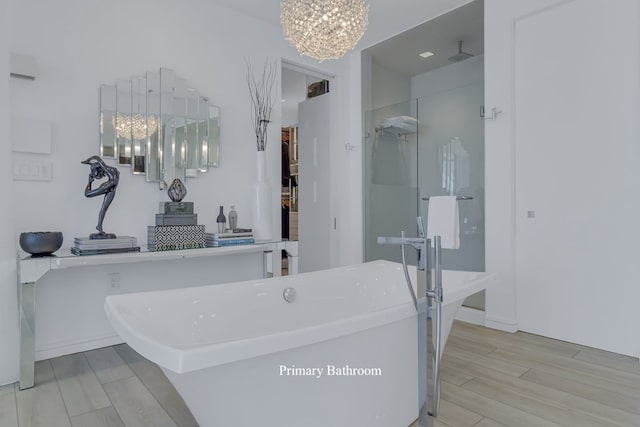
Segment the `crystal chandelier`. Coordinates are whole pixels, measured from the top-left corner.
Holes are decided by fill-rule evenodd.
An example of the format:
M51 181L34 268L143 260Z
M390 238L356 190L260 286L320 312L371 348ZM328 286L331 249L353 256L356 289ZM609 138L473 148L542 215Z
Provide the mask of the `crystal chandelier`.
M123 138L137 140L145 139L147 135L152 136L157 130L158 126L158 122L154 115L145 116L140 114L129 115L118 113L112 119L112 123L118 138Z
M297 49L299 53L319 60L336 59L341 57L356 45L366 30L367 24L368 7L363 0L283 0L281 4L281 22L285 38Z

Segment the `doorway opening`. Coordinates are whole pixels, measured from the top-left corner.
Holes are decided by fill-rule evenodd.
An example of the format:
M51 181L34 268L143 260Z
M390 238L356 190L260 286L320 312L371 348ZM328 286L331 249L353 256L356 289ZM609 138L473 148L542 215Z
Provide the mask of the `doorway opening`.
M460 249L443 250L443 266L450 270L484 271L484 120L481 113L484 102L484 0L476 0L365 50L362 55L364 134L364 183L365 260L386 259L400 262L400 251L393 247L377 245L377 236L399 235L402 230L409 236L417 236L416 216L421 216L428 225L429 197L447 195L458 196ZM484 291L466 299L464 306L481 312L485 307ZM481 315L483 320L483 313L470 312L469 316Z
M282 239L294 242L293 247L304 271L308 260L315 256L306 249L303 242L300 253L298 242L306 235L308 240L312 239L312 228L317 226L316 210L306 201L312 193L313 203L317 202L318 189L328 192L328 185L318 180L314 170L319 158L317 145L317 135L309 133L315 128L324 126L328 129L328 107L322 107L318 110L309 110L309 104L314 104L313 99L329 94L331 77L288 62L283 61L281 81L282 124L281 135L282 163L281 208ZM290 274L291 253L282 252L282 275ZM301 152L314 157L312 163L314 167L301 168L300 165L305 163L305 156L300 157ZM314 245L320 251L329 250L329 246L316 241ZM328 138L321 138L320 145L328 151L329 143ZM303 137L302 144L299 138L299 132L301 122ZM313 138L314 149L310 149L310 142ZM328 166L325 164L318 167Z

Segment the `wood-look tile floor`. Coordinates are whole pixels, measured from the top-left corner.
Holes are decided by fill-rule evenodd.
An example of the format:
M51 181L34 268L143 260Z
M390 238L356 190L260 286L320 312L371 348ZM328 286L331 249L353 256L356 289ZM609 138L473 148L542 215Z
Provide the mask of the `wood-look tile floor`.
M524 333L510 334L456 321L449 338L442 361L442 398L439 416L435 421L435 427L556 426L640 426L640 365L637 359ZM36 387L18 392L16 384L0 387L0 427L129 427L198 426L180 397L158 367L139 355L125 344L38 362L36 366Z

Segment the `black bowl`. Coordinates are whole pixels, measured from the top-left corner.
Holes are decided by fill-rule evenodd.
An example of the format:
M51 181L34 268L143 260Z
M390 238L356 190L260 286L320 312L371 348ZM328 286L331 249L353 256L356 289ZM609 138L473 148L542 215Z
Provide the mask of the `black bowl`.
M20 234L19 241L20 246L24 251L33 255L34 256L45 256L50 255L61 247L63 240L63 236L61 232L24 232Z

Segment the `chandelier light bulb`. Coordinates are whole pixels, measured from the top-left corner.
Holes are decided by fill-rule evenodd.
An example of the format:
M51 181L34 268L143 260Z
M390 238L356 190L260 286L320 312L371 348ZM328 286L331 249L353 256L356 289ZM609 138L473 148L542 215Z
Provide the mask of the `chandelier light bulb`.
M368 7L363 0L283 0L281 4L281 20L284 36L299 53L321 61L329 59L339 59L347 52L354 48L366 30L368 19Z

